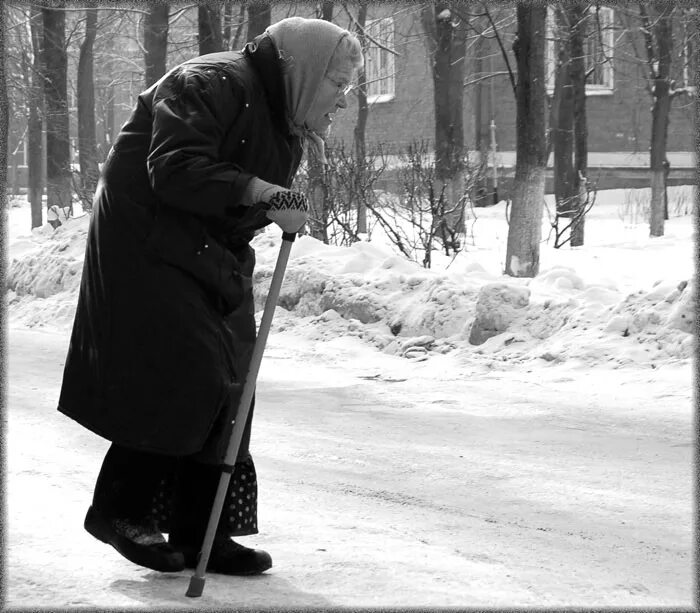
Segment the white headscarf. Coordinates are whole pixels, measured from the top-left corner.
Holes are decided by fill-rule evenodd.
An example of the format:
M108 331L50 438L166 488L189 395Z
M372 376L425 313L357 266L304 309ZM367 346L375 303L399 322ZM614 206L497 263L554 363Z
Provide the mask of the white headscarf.
M266 31L274 42L283 60L283 76L289 125L294 133L310 141L322 161L326 163L324 142L320 135L308 128L305 124L306 117L317 96L323 79L329 67L334 52L340 41L348 32L335 24L321 19L307 19L299 17L291 17L280 21L268 27Z

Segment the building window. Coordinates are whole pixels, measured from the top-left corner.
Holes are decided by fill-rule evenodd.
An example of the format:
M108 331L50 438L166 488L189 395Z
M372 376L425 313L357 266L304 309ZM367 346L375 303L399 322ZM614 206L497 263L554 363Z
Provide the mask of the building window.
M696 42L694 39L695 32L689 31L688 23L688 19L683 19L683 39L681 55L682 75L682 87L687 89L688 93L694 94L696 90L695 82L696 58L695 46Z
M394 49L394 22L392 17L374 20L367 21L365 30L369 37L384 47L379 46L371 40L367 41L368 45L365 57L365 66L367 85L367 93L368 103L386 102L395 98L395 74L394 55L386 49Z
M614 85L613 59L614 49L614 10L607 7L596 8L592 7L587 15L584 37L584 49L586 72L586 95L608 95L613 93ZM554 89L559 39L557 32L555 12L550 6L547 10L545 59L546 65L545 69L548 93L552 93Z

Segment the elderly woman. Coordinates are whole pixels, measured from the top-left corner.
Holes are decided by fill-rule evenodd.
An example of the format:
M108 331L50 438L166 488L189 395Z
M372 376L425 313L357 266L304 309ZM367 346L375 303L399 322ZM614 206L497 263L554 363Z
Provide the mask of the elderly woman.
M252 289L254 253L249 244L255 231L274 221L286 232L297 232L306 221L307 211L280 203L296 200L286 196L307 144L323 156L324 139L336 110L347 107L345 95L362 58L361 46L350 32L323 20L292 18L274 24L241 51L205 55L179 65L138 97L135 110L119 134L105 164L95 199L76 314L65 369L58 410L113 443L104 459L85 521L86 530L136 564L161 571L179 571L196 565L256 335ZM237 544L231 537L257 533L256 474L249 450L251 410L209 561L210 572L241 575L261 573L272 565L270 554Z

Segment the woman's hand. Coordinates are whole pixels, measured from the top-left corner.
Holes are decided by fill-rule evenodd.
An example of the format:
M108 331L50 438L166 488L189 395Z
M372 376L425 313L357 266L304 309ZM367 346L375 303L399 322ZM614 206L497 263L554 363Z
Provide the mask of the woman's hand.
M304 194L284 189L282 189L274 194L270 199L268 203L269 207L266 213L267 217L281 228L286 233L295 233L299 232L306 222L308 218L308 202Z

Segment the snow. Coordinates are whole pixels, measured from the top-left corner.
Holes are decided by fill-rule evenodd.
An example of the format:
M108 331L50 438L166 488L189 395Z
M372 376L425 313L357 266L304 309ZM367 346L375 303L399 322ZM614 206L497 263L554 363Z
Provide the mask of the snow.
M174 608L393 606L689 606L693 599L692 544L692 360L695 346L693 188L669 188L672 215L664 237L651 239L638 209L648 200L648 190L601 191L587 220L585 247L556 249L543 241L539 276L529 280L503 275L507 233L504 203L474 211L464 251L454 258L435 252L430 270L398 254L378 227L371 228L367 240L345 247L327 246L307 236L295 240L261 371L252 447L259 473L259 534L241 541L271 552L275 566L262 577L244 579L209 575L202 599L184 597L191 571L168 576L134 566L83 531L82 521L107 443L54 411L80 278L88 215L79 215L54 231L49 224L30 232L30 213L24 198L14 198L7 209L9 354L7 482L8 605L15 606L165 607ZM256 308L262 309L281 240L272 226L256 238Z

